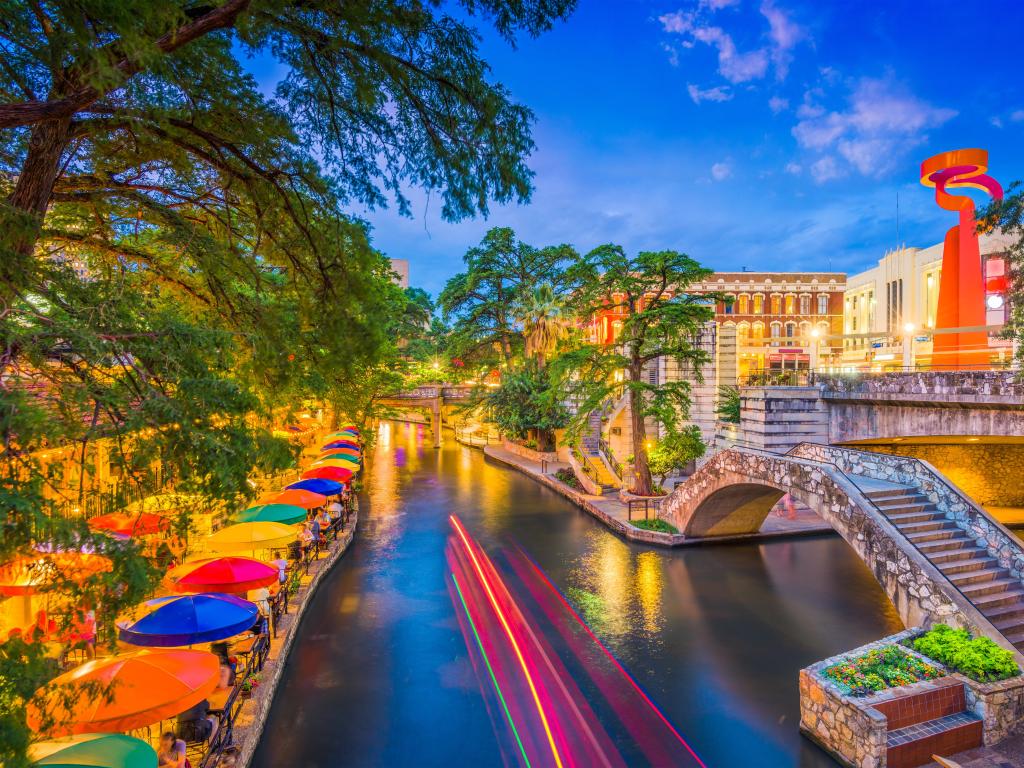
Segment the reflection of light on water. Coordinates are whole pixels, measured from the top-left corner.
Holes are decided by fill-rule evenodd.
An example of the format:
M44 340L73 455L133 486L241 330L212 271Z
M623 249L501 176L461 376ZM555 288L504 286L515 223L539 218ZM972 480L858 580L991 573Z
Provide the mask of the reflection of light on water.
M619 636L630 632L630 602L631 594L630 553L628 547L616 538L605 535L601 532L593 531L587 538L590 546L572 575L572 593L585 599L586 604L580 606L587 621L594 630L607 636Z
M385 449L391 446L392 427L391 422L380 422L378 429L378 448Z
M663 576L661 559L655 552L647 551L639 554L636 559L635 583L643 620L644 630L652 634L660 630L662 623Z

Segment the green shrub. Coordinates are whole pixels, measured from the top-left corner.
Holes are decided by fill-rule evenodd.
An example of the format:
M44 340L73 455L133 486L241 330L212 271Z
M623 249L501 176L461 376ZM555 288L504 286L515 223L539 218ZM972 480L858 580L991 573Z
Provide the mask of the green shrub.
M582 484L579 480L574 472L571 468L561 468L555 472L555 478L572 488L579 491L583 491L584 489Z
M862 696L889 688L906 685L922 680L933 679L942 676L941 670L909 654L894 644L882 648L869 651L861 656L844 660L825 669L822 674L837 684L851 695Z
M1020 670L1016 663L1012 652L1002 648L987 637L972 637L966 629L955 629L943 624L936 624L933 629L914 640L913 646L916 651L979 682L989 682L1005 679L1020 674Z
M656 519L648 519L632 521L633 526L641 529L658 532L674 534L678 533L678 529L669 523L663 520L655 518Z

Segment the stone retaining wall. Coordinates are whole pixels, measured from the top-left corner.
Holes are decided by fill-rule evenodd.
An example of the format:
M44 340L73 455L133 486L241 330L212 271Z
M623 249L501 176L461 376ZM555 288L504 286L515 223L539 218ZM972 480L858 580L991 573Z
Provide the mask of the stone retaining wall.
M982 718L984 743L988 746L999 742L1024 730L1024 675L1006 680L992 683L979 683L957 674L956 677L963 680L967 686L967 705L969 709Z
M503 447L510 452L537 463L544 461L553 462L559 461L559 457L557 452L544 452L532 449L507 439L503 439Z

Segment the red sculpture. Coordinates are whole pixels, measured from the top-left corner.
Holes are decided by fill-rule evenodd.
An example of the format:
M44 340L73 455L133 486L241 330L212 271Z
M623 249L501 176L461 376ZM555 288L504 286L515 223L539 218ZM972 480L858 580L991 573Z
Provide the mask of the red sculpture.
M1003 191L999 183L987 175L988 152L981 149L962 149L935 155L921 164L921 184L935 188L936 202L942 208L959 212L959 224L948 230L945 238L935 326L935 330L962 329L951 333L936 333L933 338L933 367L938 370L987 368L990 361L987 331L981 330L986 324L985 295L973 199L967 196L949 194L946 189L973 188L988 192L995 199L1002 199Z

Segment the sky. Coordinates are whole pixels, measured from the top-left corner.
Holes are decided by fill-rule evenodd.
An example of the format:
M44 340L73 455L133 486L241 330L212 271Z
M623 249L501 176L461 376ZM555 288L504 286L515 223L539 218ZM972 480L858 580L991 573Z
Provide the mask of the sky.
M452 224L441 220L438 200L414 193L413 217L401 217L396 209L352 211L372 224L374 244L389 256L410 260L411 282L436 295L449 277L462 269L462 255L492 226L511 226L531 246L570 243L582 252L611 241L632 252L648 249L679 249L714 269L861 271L899 243L923 247L939 242L955 218L935 205L932 191L919 184L919 162L935 153L963 147L984 147L990 152L990 174L1005 185L1024 176L1024 85L1019 64L1024 3L1005 0L581 0L574 15L537 39L520 38L514 50L478 20L482 54L492 67L492 76L535 113L534 192L528 205L491 206L490 216Z

